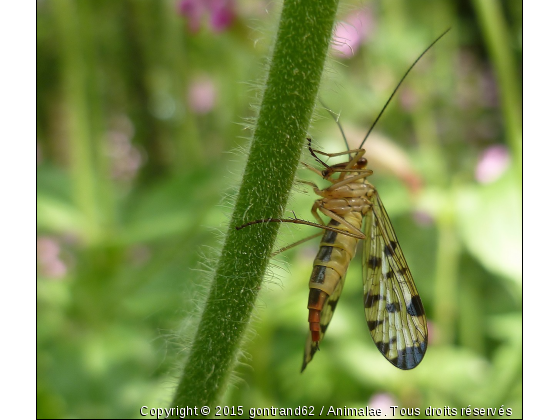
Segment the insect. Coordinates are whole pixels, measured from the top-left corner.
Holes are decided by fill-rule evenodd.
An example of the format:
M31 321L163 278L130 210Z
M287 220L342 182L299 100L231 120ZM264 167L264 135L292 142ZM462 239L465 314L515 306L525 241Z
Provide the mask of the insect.
M424 308L388 215L375 187L365 179L374 173L367 166L363 145L401 84L417 62L437 41L447 33L448 29L426 48L404 75L368 131L359 148L350 150L342 128L335 118L349 150L338 153L325 153L312 148L308 137L308 149L313 158L324 167L320 170L304 163L305 167L332 184L323 190L311 182L302 182L311 186L319 198L314 202L311 212L317 223L294 218L286 219L273 218L254 220L236 228L240 229L256 223L283 222L309 225L324 229L319 251L314 261L309 287L308 309L309 333L305 347L302 372L317 351L330 322L342 291L349 263L354 257L359 239L364 241L362 262L363 266L364 303L367 326L377 347L387 360L400 369L407 370L416 367L424 357L427 347L428 332ZM318 155L333 157L348 155L348 161L329 166ZM319 236L320 232L277 251L274 255ZM331 219L326 225L318 212Z

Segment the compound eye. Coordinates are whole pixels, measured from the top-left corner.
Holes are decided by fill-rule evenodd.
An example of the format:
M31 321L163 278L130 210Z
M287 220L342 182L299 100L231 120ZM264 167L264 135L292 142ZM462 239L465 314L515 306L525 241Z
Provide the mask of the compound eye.
M360 167L366 167L368 162L366 158L363 157L358 160L357 165Z

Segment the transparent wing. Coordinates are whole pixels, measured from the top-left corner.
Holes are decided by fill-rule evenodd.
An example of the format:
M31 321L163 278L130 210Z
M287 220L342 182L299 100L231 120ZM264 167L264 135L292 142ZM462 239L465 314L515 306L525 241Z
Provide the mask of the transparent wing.
M322 340L329 324L332 318L343 288L346 275L344 275L340 280L335 288L334 292L326 300L320 315L320 338L319 342L313 342L311 338L311 334L309 331L304 351L304 357L301 372L305 369L307 365L312 359L316 351L319 350L319 344Z
M363 270L365 315L370 333L380 352L396 367L406 370L416 367L422 359L426 351L428 334L425 314L422 303L389 218L377 192L372 197L373 209L365 216L364 227L365 238L363 252Z

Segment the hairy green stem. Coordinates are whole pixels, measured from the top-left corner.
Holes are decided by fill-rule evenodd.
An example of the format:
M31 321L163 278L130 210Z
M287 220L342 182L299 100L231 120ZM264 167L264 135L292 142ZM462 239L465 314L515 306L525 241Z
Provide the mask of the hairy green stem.
M223 393L236 361L244 333L247 327L279 227L279 223L257 224L238 231L234 228L250 220L282 217L293 182L318 90L334 24L338 0L309 1L305 0L285 0L282 11L268 75L247 163L223 248L188 360L178 386L172 406L190 407L216 404Z

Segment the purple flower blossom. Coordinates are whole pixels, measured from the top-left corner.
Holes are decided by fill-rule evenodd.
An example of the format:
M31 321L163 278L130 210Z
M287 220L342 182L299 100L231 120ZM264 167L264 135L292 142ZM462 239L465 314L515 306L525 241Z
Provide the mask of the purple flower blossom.
M111 123L111 128L107 131L106 136L107 141L106 146L106 152L109 157L111 165L111 174L113 179L128 182L134 179L143 163L143 158L139 149L131 143L132 138L134 134L134 127L131 121L125 116L120 116L113 119Z
M37 261L39 273L45 277L53 279L58 279L64 277L67 272L67 266L60 258L60 253L61 249L59 243L52 238L45 236L41 236L37 238Z
M373 18L371 11L367 9L361 11L355 12L347 16L343 21L338 23L336 28L334 37L335 41L333 47L337 56L345 58L349 58L353 56L359 47L361 43L363 43L372 30L374 25Z
M430 226L434 224L434 218L431 214L426 211L420 210L415 210L412 215L413 218L416 223L417 224L421 226Z
M388 393L379 393L373 395L370 399L368 403L368 408L381 409L382 413L386 415L388 414L391 419L392 417L392 411L391 407L399 404L397 404L394 396Z
M214 108L216 96L216 89L212 80L206 77L194 80L189 86L188 91L188 103L193 112L197 114L206 114Z
M220 32L228 28L232 23L235 17L233 0L180 0L177 4L178 13L182 15L187 19L189 30L194 33L200 30L202 20L205 15L209 13L209 24L211 29L215 32Z
M210 24L215 32L220 32L228 28L231 24L234 18L233 4L233 0L209 0L208 3L210 11Z
M177 9L179 13L187 18L188 25L191 32L197 32L200 28L200 23L205 10L205 2L197 0L180 0L177 4Z
M439 342L440 340L440 332L436 325L430 320L427 320L428 334L428 344L435 344Z
M495 145L487 148L482 154L477 165L475 172L475 177L479 183L490 183L498 179L505 171L509 165L510 161L510 155L508 149L502 145Z

